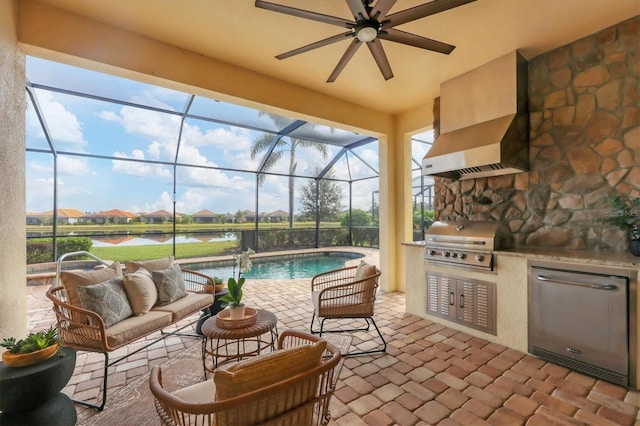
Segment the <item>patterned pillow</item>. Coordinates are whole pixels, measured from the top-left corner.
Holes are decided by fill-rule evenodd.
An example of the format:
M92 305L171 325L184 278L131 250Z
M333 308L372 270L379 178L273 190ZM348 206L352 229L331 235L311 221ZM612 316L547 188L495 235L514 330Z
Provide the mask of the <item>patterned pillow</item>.
M174 264L171 268L158 271L152 271L152 277L158 291L158 297L157 306L165 306L177 300L187 296L187 293L182 272L179 264Z
M123 275L123 284L130 304L135 315L142 315L148 312L154 306L158 299L158 292L150 272L143 268L139 268L137 272Z
M61 281L67 293L69 303L76 306L83 306L78 296L76 289L82 286L97 284L110 280L117 277L122 277L122 270L119 262L115 262L107 268L97 269L90 271L62 271L60 274Z
M105 282L96 284L76 287L76 290L83 307L98 314L103 320L106 328L131 316L133 313L128 301L125 291L123 287L122 278L118 277Z

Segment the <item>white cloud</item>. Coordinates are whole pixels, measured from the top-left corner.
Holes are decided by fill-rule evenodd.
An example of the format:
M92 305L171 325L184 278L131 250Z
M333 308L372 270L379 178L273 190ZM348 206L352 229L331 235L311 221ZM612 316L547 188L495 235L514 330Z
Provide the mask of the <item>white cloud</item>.
M26 201L27 211L32 212L41 212L49 210L52 210L53 182L53 178L39 178L35 179L31 179L27 181L27 186L28 190L26 194Z
M54 143L67 143L82 147L87 144L82 131L82 125L75 114L66 109L64 105L54 99L54 93L37 89L36 94L38 103L46 120L46 124L48 128ZM27 114L27 126L34 131L38 137L44 138L44 134L35 114Z
M140 177L149 178L163 178L161 179L171 178L172 175L170 170L165 166L160 164L146 163L134 161L126 161L112 160L112 170L114 173L118 173ZM120 158L130 158L142 160L144 159L144 153L139 150L133 150L131 156L124 153L117 152L113 155Z
M138 206L139 205L131 205L131 212L140 212L151 213L155 211L162 210L173 211L173 197L168 192L164 191L160 195L155 201Z
M122 122L119 115L112 111L102 111L97 115L101 118L106 121L118 122Z
M84 176L92 174L91 168L89 167L88 160L84 158L80 158L65 156L58 156L58 173L63 174L78 176Z

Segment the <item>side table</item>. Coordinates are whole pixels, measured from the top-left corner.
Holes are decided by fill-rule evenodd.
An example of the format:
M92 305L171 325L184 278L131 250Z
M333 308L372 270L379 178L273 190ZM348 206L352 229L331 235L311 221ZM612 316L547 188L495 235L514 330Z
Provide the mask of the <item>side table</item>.
M55 355L49 359L30 366L22 367L8 367L0 362L0 425L75 425L77 418L75 405L68 396L60 392L66 385L73 373L76 362L76 350L72 348L62 347L62 357Z
M218 366L231 361L238 361L244 358L258 355L268 349L275 350L278 337L276 315L266 310L257 310L257 316L256 323L248 327L229 329L218 327L214 316L206 320L202 326L202 332L204 336L202 343L202 359L205 379L208 373L212 373Z

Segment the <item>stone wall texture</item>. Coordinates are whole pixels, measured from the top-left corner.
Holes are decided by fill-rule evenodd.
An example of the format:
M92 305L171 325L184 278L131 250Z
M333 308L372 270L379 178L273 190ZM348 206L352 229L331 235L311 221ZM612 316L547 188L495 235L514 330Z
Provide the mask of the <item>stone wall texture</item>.
M624 232L607 224L602 220L612 210L608 198L617 193L640 198L640 17L636 17L536 57L529 61L530 171L512 175L457 181L435 177L435 210L437 220L457 220L462 219L504 221L513 232L517 246L560 247L583 249L626 250L628 242Z

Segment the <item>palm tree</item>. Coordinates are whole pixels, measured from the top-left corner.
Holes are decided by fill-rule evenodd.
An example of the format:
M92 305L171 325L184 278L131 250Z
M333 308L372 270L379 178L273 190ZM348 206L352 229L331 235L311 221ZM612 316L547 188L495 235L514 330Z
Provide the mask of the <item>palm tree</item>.
M329 151L327 145L320 143L286 136L284 137L279 137L273 150L265 162L261 173L270 170L284 155L288 151L290 155L289 168L289 227L293 228L294 213L295 172L297 167L296 150L298 147L309 148L313 148L321 154L324 160L327 158ZM254 159L259 153L267 150L270 146L273 140L273 135L265 133L253 142L251 150L251 158ZM273 114L266 113L280 129L289 124L286 118ZM258 185L262 185L265 178L265 173L258 174Z

